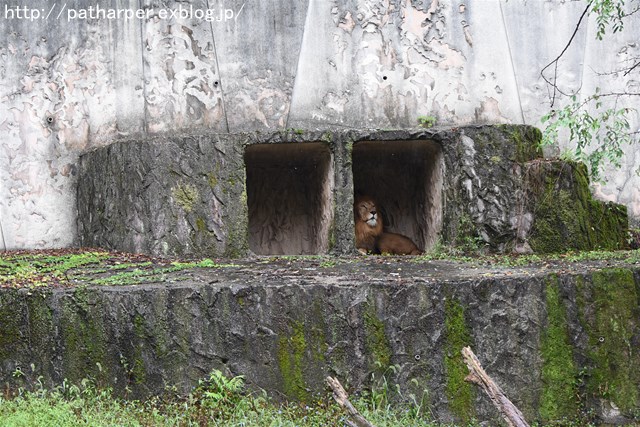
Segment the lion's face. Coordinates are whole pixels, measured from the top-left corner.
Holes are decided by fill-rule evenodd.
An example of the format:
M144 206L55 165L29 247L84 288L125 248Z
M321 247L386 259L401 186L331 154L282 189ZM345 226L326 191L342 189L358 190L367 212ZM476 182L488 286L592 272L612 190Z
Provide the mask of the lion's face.
M367 224L372 227L376 227L378 223L378 215L376 206L374 200L364 199L358 202L357 207L358 214L361 221Z

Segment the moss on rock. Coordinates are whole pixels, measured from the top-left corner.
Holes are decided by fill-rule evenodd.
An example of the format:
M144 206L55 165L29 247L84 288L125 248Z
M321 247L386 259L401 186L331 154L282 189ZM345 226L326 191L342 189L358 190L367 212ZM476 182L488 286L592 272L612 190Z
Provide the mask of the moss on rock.
M4 290L0 295L0 358L4 359L10 355L14 347L20 344L21 338L20 326L22 321L21 311L23 307L17 300L18 292L14 290L10 291Z
M638 290L631 269L613 268L594 273L592 277L593 283L590 307L584 305L585 298L580 300L584 303L581 308L582 318L589 336L589 356L592 363L587 383L587 390L590 395L612 401L624 412L628 413L640 407L640 355L636 344L640 329L640 311Z
M449 401L449 408L453 414L466 423L470 421L475 415L474 403L474 393L470 384L464 380L468 372L461 353L462 348L472 345L471 335L465 321L464 308L458 300L448 298L445 303L445 331L444 362L446 373L446 394Z
M178 185L172 188L172 195L175 202L183 208L186 213L188 213L192 211L195 203L199 200L200 195L197 189L194 185L187 183L179 183Z
M387 337L385 331L385 325L377 316L375 309L375 305L372 301L367 307L363 315L363 320L365 336L365 345L371 364L371 371L384 372L391 364L392 351Z
M105 379L109 374L102 369L109 358L107 354L107 341L102 315L104 311L99 305L91 301L99 295L99 290L93 290L80 287L75 289L72 297L64 300L61 313L63 318L61 322L64 353L65 370L69 379L73 381L79 381L85 378Z
M606 203L593 199L589 189L587 170L583 164L558 161L531 162L527 167L527 176L525 182L528 194L529 210L534 213L534 221L529 236L529 242L532 249L539 253L551 253L572 250L592 250L597 249L614 250L624 248L626 243L627 227L627 215L625 206L610 203Z
M541 353L543 361L542 372L542 378L543 386L539 411L541 419L546 422L560 419L564 417L571 418L575 417L577 413L577 390L576 383L577 371L573 357L573 350L568 336L566 312L561 300L557 275L552 275L546 282L546 294L547 324L542 333L541 348Z
M290 336L281 336L278 340L278 361L283 383L283 391L288 397L297 399L301 401L308 401L309 395L305 382L303 372L303 366L304 358L307 347L304 330L304 324L301 322L292 322L291 327L292 331Z

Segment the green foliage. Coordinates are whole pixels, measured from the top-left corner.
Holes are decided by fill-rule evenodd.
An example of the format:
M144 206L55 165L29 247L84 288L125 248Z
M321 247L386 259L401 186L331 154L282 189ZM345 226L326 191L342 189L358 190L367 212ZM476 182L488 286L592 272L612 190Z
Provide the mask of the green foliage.
M555 145L559 138L560 129L567 129L569 133L569 140L576 145L576 149L564 151L563 158L571 160L582 161L588 166L591 178L596 181L602 179L602 171L606 164L611 164L616 167L620 167L622 158L624 154L623 146L634 143L630 129L628 114L632 111L628 108L603 108L598 88L595 94L582 101L578 101L576 96L571 97L571 102L560 110L553 110L541 118L542 123L548 123L543 135L542 146Z
M52 390L45 390L40 380L35 386L35 391L20 390L14 397L0 397L0 425L14 427L49 426L64 427L87 426L97 427L118 426L185 426L239 427L262 426L297 427L320 427L345 425L348 418L328 394L318 398L308 404L290 402L276 403L263 393L245 393L243 377L226 378L220 371L214 371L186 396L176 393L175 388L169 388L164 396L153 397L144 401L125 400L114 397L110 389L99 389L92 380L83 380L77 386L66 381ZM423 389L421 398L384 381L360 396L352 396L351 401L365 417L378 427L406 426L411 427L435 427L443 425L432 422L424 397L429 394Z
M542 123L548 123L541 145L551 145L557 143L559 130L566 128L569 132L569 139L577 148L562 153L565 158L582 161L588 165L590 174L594 181L601 180L603 167L608 163L620 168L623 152L622 147L626 144L638 144L636 133L630 131L628 115L635 110L617 106L619 98L627 96L638 96L638 93L624 92L601 93L600 89L596 88L595 93L580 100L574 95L566 106L559 110L553 110L541 118ZM625 0L590 0L587 5L589 14L595 15L597 27L596 38L601 41L609 28L615 33L624 30L624 19L638 11L640 6L632 9L630 13L625 12ZM620 71L627 74L640 64L626 63ZM555 81L546 80L554 88L554 101L556 91L561 93ZM604 108L603 101L606 97L614 100ZM546 67L556 63L557 74L557 62L563 54Z
M388 379L399 373L401 365L390 365L381 374L371 373L371 388L363 392L359 400L355 402L362 414L371 414L365 417L371 419L382 414L390 414L389 420L397 421L397 413L403 413L402 422L394 425L421 425L433 417L429 405L429 391L415 377L409 381L408 390L402 390L399 384L392 384Z
M624 9L625 4L625 0L590 0L591 8L590 12L596 14L596 21L598 30L595 37L599 40L602 40L606 32L607 27L612 27L613 33L622 31L624 27L624 23L623 19L627 16Z
M419 126L426 128L430 128L436 125L437 120L436 117L432 116L419 116L417 119Z

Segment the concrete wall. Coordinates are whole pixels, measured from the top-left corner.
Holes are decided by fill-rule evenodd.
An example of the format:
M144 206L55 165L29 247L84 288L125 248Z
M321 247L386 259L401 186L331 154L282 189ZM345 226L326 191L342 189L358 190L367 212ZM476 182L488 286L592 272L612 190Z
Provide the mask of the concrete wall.
M214 132L340 127L413 128L419 115L436 115L439 124L520 123L539 125L539 117L549 109L548 90L538 72L559 53L573 31L585 2L471 0L379 1L279 0L109 1L75 0L63 4L42 0L0 5L0 248L64 247L76 242L76 173L79 154L118 139L152 134L210 130ZM595 39L595 22L591 20L578 34L559 69L562 86L590 93L594 88L634 90L639 85L637 75L598 78L596 71L611 71L622 61L639 53L640 48L632 30L600 42ZM628 205L630 216L640 217L640 178L633 173L640 164L640 154L629 148L622 170L611 172L610 183L596 187L597 196ZM627 23L627 30L640 24L640 13ZM640 118L632 116L632 129L638 129ZM139 13L143 17L127 19L126 14Z
M44 384L48 389L66 379L72 384L88 377L122 395L138 398L164 393L168 384L185 393L216 368L229 376L244 375L250 387L267 390L271 395L309 401L327 392L323 379L332 374L353 390L363 390L385 373L389 384L398 384L403 394L424 397L425 412L439 422L466 425L472 416L486 425L501 425L495 408L480 390L462 380L468 373L459 354L462 347L470 345L487 371L533 425L554 425L550 420L573 419L583 413L598 417L594 425L635 425L640 407L640 354L635 350L640 342L640 270L631 264L601 269L598 264L574 263L519 269L438 262L379 262L363 258L326 267L317 260L270 260L267 264L241 261L240 265L162 274L167 282L112 286L83 285L75 288L39 289L0 289L0 382L7 390ZM13 375L18 368L26 374L23 378Z

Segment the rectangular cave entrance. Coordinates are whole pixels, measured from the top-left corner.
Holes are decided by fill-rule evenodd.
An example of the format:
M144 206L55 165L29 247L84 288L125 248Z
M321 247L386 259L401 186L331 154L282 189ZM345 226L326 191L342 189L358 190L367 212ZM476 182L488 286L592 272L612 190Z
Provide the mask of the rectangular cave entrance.
M320 254L326 253L329 248L329 231L333 216L333 168L332 155L328 146L323 143L256 144L246 147L245 156L249 229L249 245L252 252L261 255L287 255Z
M354 143L352 154L352 166L354 185L354 196L360 194L369 195L375 199L383 222L385 231L397 233L407 236L423 251L427 251L433 247L437 241L442 228L442 205L443 163L442 148L438 143L428 140L392 140L388 141L362 141Z

